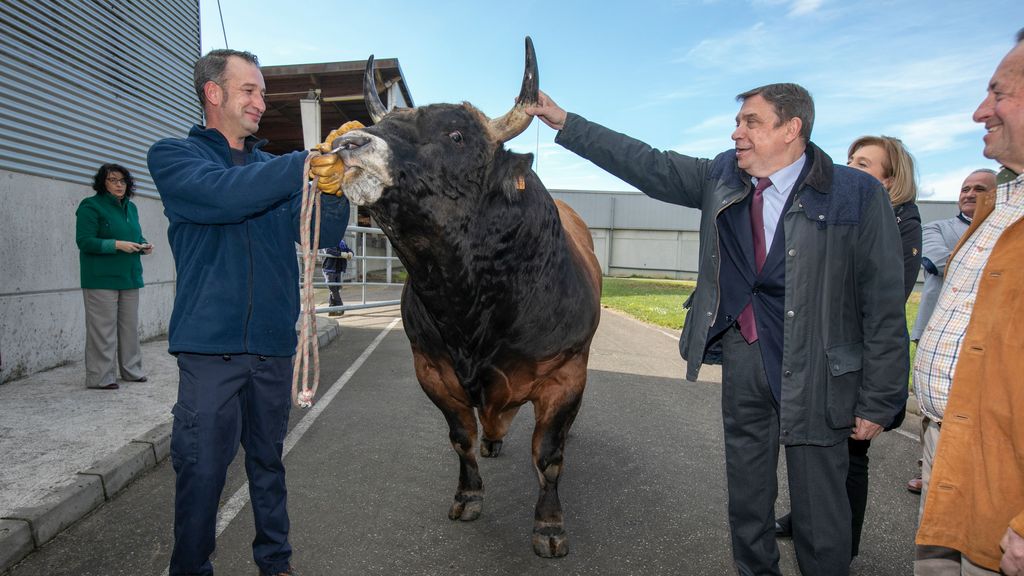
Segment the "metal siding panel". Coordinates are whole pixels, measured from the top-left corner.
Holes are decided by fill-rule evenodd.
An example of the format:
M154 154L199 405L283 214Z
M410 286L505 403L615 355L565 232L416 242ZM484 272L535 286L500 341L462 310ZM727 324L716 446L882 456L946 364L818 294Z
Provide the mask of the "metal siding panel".
M959 212L958 202L954 201L925 201L917 203L922 217L922 223L928 223L933 221L951 218L955 217Z
M170 0L160 3L136 3L125 0L56 2L18 0L0 3L0 50L7 56L0 61L0 139L0 169L83 183L90 182L100 163L117 161L133 172L139 195L157 195L145 163L149 146L160 138L185 135L190 125L202 121L192 86L192 64L200 54L198 0Z
M700 223L700 214L698 210L662 202L648 197L640 193L612 193L604 192L551 190L552 197L563 200L581 215L590 228L604 228L679 231L698 230ZM611 206L614 198L614 214Z

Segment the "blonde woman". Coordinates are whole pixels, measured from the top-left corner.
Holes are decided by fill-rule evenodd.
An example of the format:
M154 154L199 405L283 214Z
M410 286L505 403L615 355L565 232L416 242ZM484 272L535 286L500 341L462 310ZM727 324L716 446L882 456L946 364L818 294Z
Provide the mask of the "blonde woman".
M922 238L922 227L920 214L916 202L917 191L913 158L899 139L886 136L863 136L855 141L849 148L847 165L869 173L881 182L888 192L900 232L903 248L905 296L909 297L920 271Z

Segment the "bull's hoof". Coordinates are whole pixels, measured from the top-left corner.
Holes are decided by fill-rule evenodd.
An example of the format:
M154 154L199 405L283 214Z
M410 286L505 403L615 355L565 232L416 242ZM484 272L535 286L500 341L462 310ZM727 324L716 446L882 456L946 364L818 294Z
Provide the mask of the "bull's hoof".
M448 514L449 520L473 521L480 517L482 510L482 496L459 496L457 495L450 508Z
M498 440L494 441L486 439L482 439L480 447L480 454L484 457L497 457L500 453L504 441Z
M568 540L564 530L560 527L547 527L540 529L535 529L532 536L532 540L534 551L538 556L546 558L554 558L566 556L568 552Z

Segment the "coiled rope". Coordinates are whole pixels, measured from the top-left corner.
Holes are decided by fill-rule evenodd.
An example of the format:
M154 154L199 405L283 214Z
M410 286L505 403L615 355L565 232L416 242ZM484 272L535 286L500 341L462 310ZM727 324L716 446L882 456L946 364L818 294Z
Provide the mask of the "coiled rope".
M310 160L319 153L311 152L305 160L304 169L305 174L300 215L300 239L303 273L300 294L301 309L299 317L300 325L297 348L293 365L292 402L302 408L308 408L312 406L319 382L319 354L315 298L313 286L313 274L315 269L316 251L319 245L321 212L321 193L317 186L318 178L310 173ZM312 371L312 386L308 385ZM300 378L302 383L300 392L299 385Z

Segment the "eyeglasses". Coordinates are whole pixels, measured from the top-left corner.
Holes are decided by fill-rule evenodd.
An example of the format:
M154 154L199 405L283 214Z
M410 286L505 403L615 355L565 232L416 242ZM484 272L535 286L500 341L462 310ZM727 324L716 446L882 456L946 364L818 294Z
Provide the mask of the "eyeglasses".
M124 185L126 184L126 180L121 178L107 178L105 182L116 185Z

